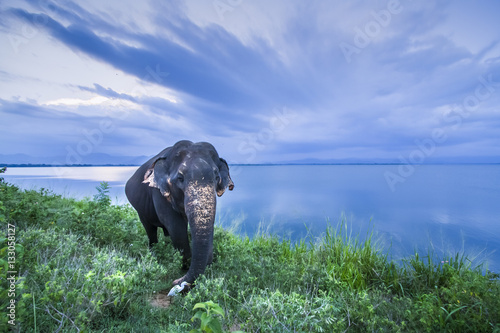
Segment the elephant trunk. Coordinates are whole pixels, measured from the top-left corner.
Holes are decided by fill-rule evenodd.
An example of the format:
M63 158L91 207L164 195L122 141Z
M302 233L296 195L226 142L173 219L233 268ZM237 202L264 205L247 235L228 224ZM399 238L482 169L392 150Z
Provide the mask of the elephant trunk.
M185 281L192 284L198 276L204 273L206 266L211 262L213 254L213 236L216 207L216 197L215 186L212 184L205 184L201 185L197 183L189 184L185 192L185 210L191 231L192 245L192 254L190 267L186 275L182 278L180 282Z

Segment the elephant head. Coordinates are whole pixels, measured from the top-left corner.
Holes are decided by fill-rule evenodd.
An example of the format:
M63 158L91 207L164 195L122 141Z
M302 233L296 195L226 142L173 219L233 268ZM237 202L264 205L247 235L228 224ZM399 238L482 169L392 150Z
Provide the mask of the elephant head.
M175 211L180 214L189 225L192 239L191 262L189 269L185 276L175 281L174 284L179 284L184 281L190 283L194 282L198 275L203 273L207 265L212 261L213 251L213 236L216 207L216 195L221 196L226 188L233 189L234 185L230 177L228 165L226 161L218 156L217 150L210 144L205 142L195 143L188 141L180 141L172 147L166 149L154 159L145 173L143 182L154 188L158 189L162 195Z

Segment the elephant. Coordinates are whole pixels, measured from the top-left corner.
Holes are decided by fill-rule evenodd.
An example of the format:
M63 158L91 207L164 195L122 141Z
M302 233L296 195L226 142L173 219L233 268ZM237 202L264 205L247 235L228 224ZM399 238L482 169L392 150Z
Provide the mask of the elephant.
M220 197L226 189L233 190L234 184L229 173L229 167L226 161L220 157L212 144L205 142L194 143L184 139L165 149L142 165L137 170L126 183L125 192L128 200L137 212L149 238L149 247L158 242L157 232L158 228L162 228L165 235L170 237L174 247L181 252L185 264L191 259L188 271L184 276L172 282L175 286L185 282L191 285L199 275L204 273L206 266L213 262L213 237L216 208L216 195ZM188 224L191 232L192 250L189 243L188 233Z

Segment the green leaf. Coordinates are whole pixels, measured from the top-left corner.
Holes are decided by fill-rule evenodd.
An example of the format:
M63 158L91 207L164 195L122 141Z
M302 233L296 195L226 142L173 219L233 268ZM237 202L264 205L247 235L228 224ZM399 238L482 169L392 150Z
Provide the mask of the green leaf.
M203 313L201 316L201 328L204 329L208 326L208 324L212 319L213 318L209 317L207 313Z
M96 275L96 273L94 273L91 269L85 276L85 277L88 281L92 276Z
M458 308L448 313L448 311L447 311L443 308L441 307L448 314L445 320L446 321L448 321L453 314L458 311L462 309L467 308L467 306L462 306Z
M217 304L215 304L212 309L213 313L220 315L223 317L224 317L224 313L225 314L223 309Z
M204 304L206 303L198 303L194 306L193 310L200 309L200 308L203 309L207 309L206 305Z
M207 328L209 328L215 333L220 333L224 332L222 330L221 324L218 320L214 319L213 319L207 324Z
M203 312L199 311L197 312L196 312L194 316L191 319L191 321L195 322L193 321L196 319L200 319L200 321L203 314Z
M21 244L17 243L16 243L15 247L16 253L16 255L21 256L23 255L25 251L24 252L24 248Z

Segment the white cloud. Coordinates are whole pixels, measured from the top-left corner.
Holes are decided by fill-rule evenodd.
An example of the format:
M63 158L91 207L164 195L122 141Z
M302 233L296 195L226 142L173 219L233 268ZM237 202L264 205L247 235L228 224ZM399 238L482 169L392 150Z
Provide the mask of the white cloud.
M139 109L140 107L135 103L129 101L117 99L102 97L104 96L95 96L95 97L88 99L67 98L63 98L46 102L42 105L53 106L67 106L71 107L86 106L94 106L113 107L133 109Z

